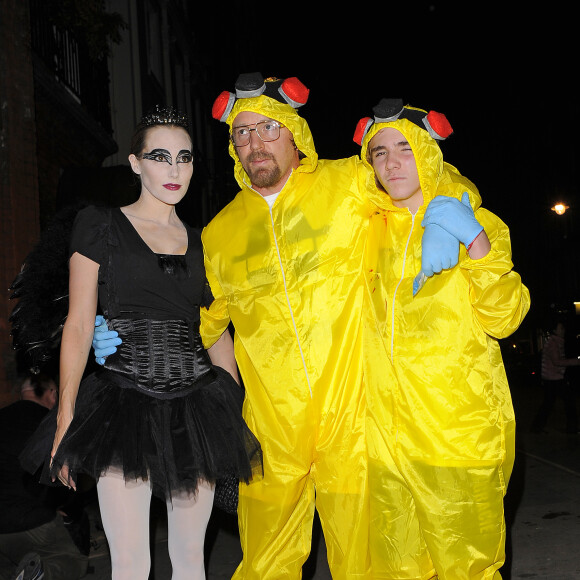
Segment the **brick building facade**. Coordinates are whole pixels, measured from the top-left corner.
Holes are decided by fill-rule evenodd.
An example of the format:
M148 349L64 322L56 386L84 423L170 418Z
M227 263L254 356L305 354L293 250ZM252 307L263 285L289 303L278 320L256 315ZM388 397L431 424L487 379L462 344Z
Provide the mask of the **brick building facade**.
M39 220L38 171L36 156L36 132L35 111L28 3L15 0L1 0L0 37L0 209L2 225L0 232L0 286L4 295L0 303L0 407L15 398L16 372L8 322L8 316L13 306L7 299L9 286L20 269L23 260L38 237L40 228Z
M209 113L215 95L208 78L215 70L202 65L195 50L195 21L190 17L191 5L185 0L77 0L71 3L84 9L87 2L107 11L107 18L100 22L83 22L92 34L112 14L126 23L105 39L110 51L96 59L77 24L80 18L67 16L72 28L64 26L61 16L52 12L60 3L41 0L0 0L0 214L3 222L0 231L0 282L4 293L0 305L0 408L18 398L19 373L27 370L13 350L8 318L17 301L10 301L8 289L25 259L56 212L63 207L79 201L120 206L135 201L139 189L127 161L128 142L133 128L141 116L153 103L176 106L189 115L197 154L196 167L189 193L178 208L179 215L192 226L201 227L230 199L232 181L221 176L231 175L226 144L214 145L213 122ZM215 165L215 148L222 146L228 172Z

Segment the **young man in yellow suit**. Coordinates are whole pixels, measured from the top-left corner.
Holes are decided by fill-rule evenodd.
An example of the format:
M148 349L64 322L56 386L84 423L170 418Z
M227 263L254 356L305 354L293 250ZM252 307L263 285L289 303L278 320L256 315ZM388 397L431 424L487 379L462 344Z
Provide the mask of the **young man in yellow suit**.
M354 139L362 145L361 159L373 172L367 184L370 197L381 210L371 218L365 260L370 309L365 309L365 347L368 423L371 564L374 578L405 580L501 579L499 569L505 561L505 527L503 501L514 460L515 419L498 341L516 330L530 307L529 292L512 268L509 232L502 220L480 206L480 197L474 185L444 160L437 142L452 133L445 116L403 105L403 101L383 99L374 109L374 118L361 118ZM428 237L445 233L459 258L458 264L440 264L427 243ZM429 276L421 289L415 277L420 270Z

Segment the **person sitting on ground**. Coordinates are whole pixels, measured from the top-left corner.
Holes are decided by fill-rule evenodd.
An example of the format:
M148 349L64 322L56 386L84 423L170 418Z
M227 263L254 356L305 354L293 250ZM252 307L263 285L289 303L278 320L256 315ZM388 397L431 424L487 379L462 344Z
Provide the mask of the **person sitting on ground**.
M80 552L64 524L62 514L57 511L58 500L62 498L60 490L37 483L37 478L25 472L19 463L19 454L46 414L56 403L58 391L55 381L48 376L39 374L26 376L21 385L21 400L0 410L0 580L18 578L51 580L56 579L76 580L85 574L88 562L88 556Z

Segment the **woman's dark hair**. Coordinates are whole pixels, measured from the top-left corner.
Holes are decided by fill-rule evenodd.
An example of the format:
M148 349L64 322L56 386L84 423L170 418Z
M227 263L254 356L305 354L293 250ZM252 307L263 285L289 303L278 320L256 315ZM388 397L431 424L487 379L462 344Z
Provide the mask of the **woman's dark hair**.
M162 126L169 126L180 127L186 130L189 136L189 122L187 116L176 109L172 107L162 107L158 105L141 118L141 119L135 130L131 140L130 153L139 158L145 147L145 142L148 131L153 127Z

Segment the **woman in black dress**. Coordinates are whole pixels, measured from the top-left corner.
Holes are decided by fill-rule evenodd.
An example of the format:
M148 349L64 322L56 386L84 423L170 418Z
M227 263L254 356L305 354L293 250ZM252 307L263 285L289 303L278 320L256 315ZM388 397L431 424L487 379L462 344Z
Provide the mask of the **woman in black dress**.
M123 208L84 208L76 217L70 245L69 311L62 335L60 369L60 399L50 469L51 476L74 488L76 473L83 472L96 478L102 521L110 547L113 580L147 580L149 572L149 507L152 493L167 500L170 552L174 580L204 578L203 546L206 527L212 508L215 480L234 475L247 482L261 465L260 445L241 418L242 393L235 368L223 369L212 364L232 358L222 355L234 348L228 332L206 353L199 334L199 309L212 301L205 278L200 232L190 228L178 218L174 206L186 194L192 174L192 146L185 119L173 110L159 111L144 118L136 131L129 160L143 187L138 201ZM104 368L81 381L90 350L97 308L124 339L115 354L107 358Z

